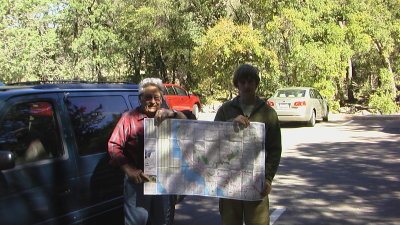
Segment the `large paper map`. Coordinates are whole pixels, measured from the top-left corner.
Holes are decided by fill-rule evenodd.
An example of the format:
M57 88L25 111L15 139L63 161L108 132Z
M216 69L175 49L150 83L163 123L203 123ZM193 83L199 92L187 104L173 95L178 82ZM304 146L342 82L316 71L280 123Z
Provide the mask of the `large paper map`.
M144 119L145 164L144 173L150 175L151 181L144 184L144 194L164 194L196 195L245 200L262 200L260 193L265 183L265 128L263 123L251 123L249 127L241 130L233 126L233 122L217 122L190 120L165 120L159 126L154 126L154 119Z

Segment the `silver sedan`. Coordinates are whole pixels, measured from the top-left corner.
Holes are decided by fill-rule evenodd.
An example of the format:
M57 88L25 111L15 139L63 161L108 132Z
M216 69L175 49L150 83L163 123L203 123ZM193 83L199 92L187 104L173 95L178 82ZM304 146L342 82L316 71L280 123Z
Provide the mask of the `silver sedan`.
M319 120L328 121L329 109L326 99L322 97L316 89L308 87L295 87L291 88L286 88L278 89L272 97L267 100L268 104L276 110L280 122L281 121L306 122L308 126L313 127L318 119Z

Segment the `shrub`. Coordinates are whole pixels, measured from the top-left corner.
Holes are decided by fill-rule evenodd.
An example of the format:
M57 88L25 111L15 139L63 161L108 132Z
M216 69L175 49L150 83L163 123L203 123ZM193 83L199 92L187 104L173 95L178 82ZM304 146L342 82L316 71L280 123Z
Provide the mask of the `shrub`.
M390 96L389 96L382 94L374 93L376 94L371 95L369 101L369 107L377 110L383 114L393 114L400 110L399 108Z

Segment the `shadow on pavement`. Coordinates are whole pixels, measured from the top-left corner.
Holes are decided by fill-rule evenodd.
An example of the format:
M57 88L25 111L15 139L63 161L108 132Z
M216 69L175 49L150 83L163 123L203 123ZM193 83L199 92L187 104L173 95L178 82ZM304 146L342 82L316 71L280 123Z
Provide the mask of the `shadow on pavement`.
M174 225L220 225L221 223L218 208L218 198L209 197L193 196L186 196L184 200L176 206L176 212Z
M400 168L400 158L399 139L391 141L383 141L364 143L343 142L306 144L298 146L298 155L294 157L283 157L278 173L280 177L274 186L273 197L275 202L288 208L281 220L275 224L391 224L400 223L400 184L400 174L398 168Z

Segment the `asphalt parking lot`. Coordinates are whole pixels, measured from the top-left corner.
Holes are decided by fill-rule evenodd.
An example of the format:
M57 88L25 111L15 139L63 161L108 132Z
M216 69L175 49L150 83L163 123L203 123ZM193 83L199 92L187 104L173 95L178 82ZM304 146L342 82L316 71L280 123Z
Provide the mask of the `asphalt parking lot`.
M282 125L282 136L283 150L281 164L273 184L273 191L270 196L271 208L271 224L364 224L400 224L400 185L400 175L398 171L400 164L400 116L372 116L332 115L329 122L317 123L315 127L306 127L296 124ZM175 225L194 224L221 225L218 210L218 199L214 198L195 196L187 196L185 200L177 206ZM213 114L202 114L199 119L212 120Z

